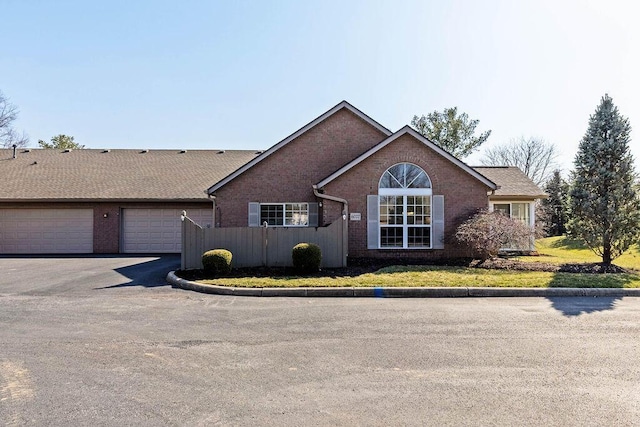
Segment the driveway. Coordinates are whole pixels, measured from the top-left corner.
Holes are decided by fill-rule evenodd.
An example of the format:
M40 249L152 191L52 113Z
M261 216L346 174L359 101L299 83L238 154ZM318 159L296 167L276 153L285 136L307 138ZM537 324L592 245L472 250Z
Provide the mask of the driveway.
M13 293L17 294L46 296L81 295L95 295L97 290L108 289L166 286L165 278L168 272L180 268L180 254L164 255L128 256L115 255L24 257L0 256L0 294Z
M473 298L455 299L259 298L207 295L172 288L162 283L166 270L177 267L178 257L95 257L26 259L0 258L0 404L0 425L203 425L438 425L640 425L640 298Z

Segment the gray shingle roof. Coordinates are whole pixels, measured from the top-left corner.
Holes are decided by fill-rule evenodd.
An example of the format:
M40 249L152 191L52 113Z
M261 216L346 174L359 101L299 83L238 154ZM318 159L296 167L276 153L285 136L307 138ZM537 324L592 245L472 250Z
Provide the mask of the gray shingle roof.
M498 185L500 187L494 192L495 196L504 197L520 197L543 198L548 195L531 181L518 167L508 166L483 166L481 167L472 167L477 171Z
M18 150L17 158L13 159L13 149L0 149L0 201L18 200L207 200L206 189L258 155L255 150L188 150L182 153L178 150L150 150L144 154L141 150L117 149L108 151L92 149L74 150L66 153L61 150L45 149Z
M111 150L87 149L70 151L37 149L18 150L16 159L12 158L13 150L0 148L0 201L75 200L207 200L206 189L218 182L257 156L259 152L252 150L188 150L184 152L177 150L150 150L144 153L140 150L120 149ZM545 193L516 167L473 167L476 171L501 187L494 194L501 197L513 196L537 198L544 197Z

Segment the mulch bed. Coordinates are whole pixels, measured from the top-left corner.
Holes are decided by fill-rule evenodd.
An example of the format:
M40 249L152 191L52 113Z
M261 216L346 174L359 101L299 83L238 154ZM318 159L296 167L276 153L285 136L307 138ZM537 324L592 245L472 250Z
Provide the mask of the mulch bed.
M442 265L500 270L556 272L596 274L610 274L629 273L626 269L613 265L606 265L599 263L567 264L560 265L545 263L523 262L508 258L495 258L482 261L478 260L458 259L437 265ZM378 263L370 261L364 262L360 261L344 268L324 269L316 273L303 275L306 277L353 277L374 272L386 266L393 265L404 265L404 262L392 262ZM277 277L298 276L296 270L291 267L255 267L249 268L234 269L226 277ZM212 278L202 270L179 270L175 273L180 277L187 280L198 280Z
M496 258L484 261L473 260L469 265L470 267L492 269L506 270L527 271L559 272L572 273L601 274L611 274L628 273L629 271L621 267L614 265L607 265L599 263L560 264L560 265L547 263L529 262L523 262L507 258Z

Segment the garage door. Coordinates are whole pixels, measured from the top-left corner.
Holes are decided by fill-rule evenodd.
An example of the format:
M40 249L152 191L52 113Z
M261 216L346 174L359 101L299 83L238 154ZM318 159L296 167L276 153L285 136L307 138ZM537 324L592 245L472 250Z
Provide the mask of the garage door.
M123 241L122 253L179 253L181 249L181 223L180 216L183 209L123 209L122 231ZM187 215L197 223L204 226L211 223L212 209L189 209Z
M52 254L93 253L93 209L0 209L0 254Z

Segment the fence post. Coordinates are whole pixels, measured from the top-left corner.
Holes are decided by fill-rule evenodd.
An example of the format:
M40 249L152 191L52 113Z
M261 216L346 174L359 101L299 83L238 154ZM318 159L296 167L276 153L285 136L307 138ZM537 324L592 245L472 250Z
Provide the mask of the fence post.
M262 230L262 262L262 266L268 266L268 224L266 221L263 223Z

